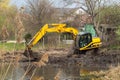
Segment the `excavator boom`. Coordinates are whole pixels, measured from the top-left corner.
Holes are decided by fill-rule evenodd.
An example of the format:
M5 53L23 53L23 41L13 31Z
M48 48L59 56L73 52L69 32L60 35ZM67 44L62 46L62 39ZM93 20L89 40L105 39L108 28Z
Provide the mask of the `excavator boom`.
M30 48L34 46L47 32L55 32L60 33L67 32L72 33L75 37L78 33L78 29L77 31L76 29L71 27L67 28L66 25L67 24L45 24L35 35L32 39L27 45L28 48ZM49 28L49 26L50 26L50 27Z

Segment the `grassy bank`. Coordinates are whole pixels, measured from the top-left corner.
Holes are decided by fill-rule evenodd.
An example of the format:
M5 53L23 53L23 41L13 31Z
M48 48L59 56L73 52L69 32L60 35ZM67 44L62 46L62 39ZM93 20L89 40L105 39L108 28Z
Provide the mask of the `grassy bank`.
M25 44L23 43L18 44L16 43L0 43L0 50L5 51L10 51L21 50L25 49Z
M26 45L23 43L0 43L0 51L12 51L25 50ZM52 49L59 48L64 48L71 47L73 45L62 44L58 45L55 45L45 44L44 47L42 43L39 43L37 44L33 47L32 48L33 50L44 49L49 49L54 48Z

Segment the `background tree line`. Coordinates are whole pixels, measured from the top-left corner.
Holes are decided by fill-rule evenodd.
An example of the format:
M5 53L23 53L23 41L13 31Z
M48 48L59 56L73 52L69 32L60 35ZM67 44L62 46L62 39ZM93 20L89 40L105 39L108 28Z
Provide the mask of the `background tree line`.
M107 24L111 25L111 24L117 27L120 25L120 7L119 2L112 4L111 4L109 0L71 0L60 0L64 3L63 7L59 7L54 6L54 1L44 0L29 0L25 2L28 3L24 6L20 8L19 8L14 5L9 5L10 1L11 0L0 0L0 32L1 34L0 39L2 40L6 40L14 39L18 40L18 43L21 39L22 41L25 34L30 34L33 36L44 24L49 23L65 23L76 28L78 28L80 27L82 23L81 16L83 16L83 13L75 14L75 11L82 9L86 15L87 14L91 19L91 22L89 23L93 23L95 26L95 28L99 35L99 28L100 24ZM45 35L46 41L52 41L56 40L56 44L59 42L57 41L59 38L57 33L47 33L47 35ZM73 4L76 6L72 8L67 7ZM66 18L70 18L70 21L64 19L68 19ZM119 31L116 32L119 34ZM65 20L60 20L63 19ZM60 11L61 9L61 13ZM66 14L65 12L66 10ZM71 19L72 17L72 21Z

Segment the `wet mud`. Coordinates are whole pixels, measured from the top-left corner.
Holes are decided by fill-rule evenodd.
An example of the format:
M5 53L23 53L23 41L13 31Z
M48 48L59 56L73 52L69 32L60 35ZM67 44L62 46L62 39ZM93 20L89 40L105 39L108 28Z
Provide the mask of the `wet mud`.
M47 54L48 54L48 60L47 64L51 64L66 65L76 65L89 69L87 68L98 69L108 69L110 65L111 66L112 65L113 66L117 66L120 62L120 50L112 50L102 51L98 54L96 55L90 54L92 53L84 54L73 54L72 56L68 56L71 54L67 53L70 51L67 49L55 49L51 50L42 50L35 52L35 55L39 58L34 59L30 58L26 58L22 53L24 52L22 51L8 52L2 55L1 54L0 61L3 62L12 62L10 61L17 62L39 62L42 56L42 55Z

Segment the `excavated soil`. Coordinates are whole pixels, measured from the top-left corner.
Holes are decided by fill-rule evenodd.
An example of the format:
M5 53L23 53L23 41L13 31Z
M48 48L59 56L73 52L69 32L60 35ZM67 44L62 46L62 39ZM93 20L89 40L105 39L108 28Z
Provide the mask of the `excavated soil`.
M42 55L44 54L48 54L49 58L47 65L48 64L52 64L67 65L78 65L85 68L91 68L89 67L95 68L97 67L99 69L106 69L110 67L108 66L117 66L120 62L120 50L109 50L103 49L98 53L95 55L90 53L84 54L75 54L71 55L69 49L53 49L49 50L42 50L35 52L35 56L36 56L40 59L30 59L29 57L29 59L24 56L23 57L23 53L22 55L23 51L9 52L7 52L2 55L1 54L0 61L3 62L12 62L10 61L17 62L26 62L30 61L33 62L38 61L40 60ZM72 56L69 56L70 55Z

